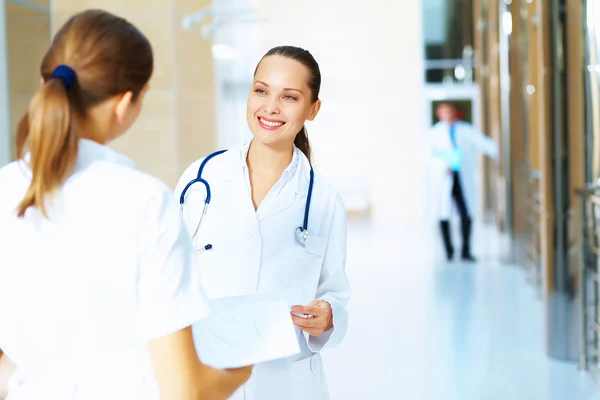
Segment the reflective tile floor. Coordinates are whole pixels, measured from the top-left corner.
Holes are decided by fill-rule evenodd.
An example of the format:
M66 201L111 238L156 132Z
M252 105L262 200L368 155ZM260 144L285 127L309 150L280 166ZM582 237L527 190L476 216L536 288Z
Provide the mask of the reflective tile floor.
M524 271L516 266L500 265L493 244L497 239L493 231L479 227L474 231L474 246L480 263L466 265L459 262L447 263L440 258L437 231L419 221L374 225L351 221L349 228L349 249L348 272L354 290L350 305L350 330L344 344L323 353L332 400L374 399L431 400L577 400L600 398L593 380L586 374L580 372L575 364L553 361L545 355L542 304L535 289L527 282Z

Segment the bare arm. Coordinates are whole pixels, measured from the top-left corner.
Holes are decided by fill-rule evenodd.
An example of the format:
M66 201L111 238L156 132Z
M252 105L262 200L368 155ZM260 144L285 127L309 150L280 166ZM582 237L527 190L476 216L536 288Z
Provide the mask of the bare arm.
M202 364L197 355L191 329L189 327L170 335L149 341L149 350L162 398L166 400L215 400L226 399L232 395L236 389L248 380L252 371L252 367L248 367L231 370L218 370Z
M16 370L16 366L5 354L0 351L0 399L5 399L8 394L8 383L10 378Z
M202 364L198 356L192 333L192 325L210 313L208 302L202 289L202 283L194 247L181 217L179 208L173 200L171 191L166 188L148 200L143 214L139 238L140 258L138 272L138 299L141 327L148 344L149 353L161 395L162 400L218 400L227 398L250 377L252 368L244 368L236 370L218 370Z

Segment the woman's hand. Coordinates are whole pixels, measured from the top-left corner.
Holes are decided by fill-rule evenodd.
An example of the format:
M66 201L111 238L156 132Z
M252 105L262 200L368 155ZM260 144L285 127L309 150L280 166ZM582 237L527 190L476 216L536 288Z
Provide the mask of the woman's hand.
M333 328L333 315L331 306L328 302L321 300L314 300L307 306L292 306L292 312L308 315L309 317L305 318L292 314L292 320L297 327L303 331L308 333L313 336L319 336Z

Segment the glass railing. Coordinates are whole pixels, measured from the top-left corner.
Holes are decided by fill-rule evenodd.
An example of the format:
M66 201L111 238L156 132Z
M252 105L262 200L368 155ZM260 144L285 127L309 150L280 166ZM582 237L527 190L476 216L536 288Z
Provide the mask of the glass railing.
M600 360L600 308L599 304L600 270L600 187L596 186L576 191L581 201L580 214L581 231L580 238L577 244L580 252L578 273L578 288L575 290L580 292L580 322L581 326L580 351L580 366L584 371L593 367L597 371Z

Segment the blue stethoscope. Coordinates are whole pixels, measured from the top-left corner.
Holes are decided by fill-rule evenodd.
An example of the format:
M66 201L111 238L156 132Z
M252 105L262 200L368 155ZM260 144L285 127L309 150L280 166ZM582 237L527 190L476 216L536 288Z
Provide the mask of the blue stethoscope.
M203 171L207 163L213 158L227 151L228 150L221 150L213 153L206 157L201 164L198 171L197 177L188 183L183 190L180 196L180 207L182 215L185 202L185 196L189 188L196 183L202 183L206 189L206 196L204 202L203 212L191 238L195 238L198 232L207 209L211 201L211 189L209 184L202 176ZM308 225L309 211L311 202L314 180L314 173L312 165L310 167L310 176L309 185L305 209L303 225L297 228L295 232L296 239L301 245L305 245L309 234L307 229ZM211 250L213 245L209 244L204 246L203 250Z

